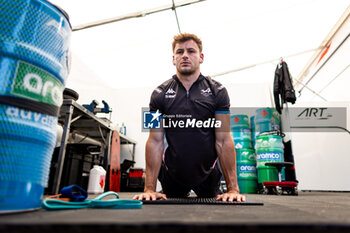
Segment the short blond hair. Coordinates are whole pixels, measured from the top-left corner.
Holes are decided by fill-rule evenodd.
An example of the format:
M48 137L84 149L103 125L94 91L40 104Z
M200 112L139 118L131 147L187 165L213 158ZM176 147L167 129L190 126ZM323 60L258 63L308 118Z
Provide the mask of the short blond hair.
M173 53L175 49L175 48L178 43L183 43L189 40L193 40L197 45L199 49L200 52L202 52L202 42L200 38L194 34L188 33L180 33L182 34L175 35L172 44Z

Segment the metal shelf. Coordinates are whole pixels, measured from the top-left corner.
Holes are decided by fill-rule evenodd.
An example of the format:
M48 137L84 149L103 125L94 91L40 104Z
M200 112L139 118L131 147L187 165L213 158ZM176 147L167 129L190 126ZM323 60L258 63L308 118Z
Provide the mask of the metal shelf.
M61 182L62 174L66 153L66 149L69 137L73 132L83 136L100 142L103 153L103 166L107 172L110 161L110 149L112 132L111 123L108 119L99 118L88 110L71 99L65 99L61 107L58 119L59 123L63 125L63 130L55 173L52 190L52 193L58 194ZM124 135L120 134L120 140L121 144L133 144L133 160L134 157L136 141Z

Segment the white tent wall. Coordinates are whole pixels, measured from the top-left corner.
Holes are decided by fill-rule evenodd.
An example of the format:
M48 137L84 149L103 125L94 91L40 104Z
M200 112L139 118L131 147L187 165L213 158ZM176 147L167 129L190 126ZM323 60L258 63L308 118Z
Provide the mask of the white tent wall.
M96 99L101 105L104 99L108 104L112 106L113 97L113 92L114 90L95 74L88 66L83 63L79 57L72 53L71 66L72 67L69 76L67 80L66 87L74 90L79 94L79 98L77 102L82 105L83 104L90 104L92 100ZM109 117L106 115L107 119Z
M350 181L349 183L350 171L349 167L350 161L350 155L349 157L350 146L349 142L350 138L350 134L345 131L333 129L332 132L326 132L326 130L320 133L308 128L308 132L297 132L292 128L292 145L295 162L297 179L299 180L299 189L304 190L338 191L350 191ZM303 102L292 106L293 107L324 107L328 108L333 107L343 107L347 108L347 117L350 113L350 102ZM350 119L346 118L347 131L349 129Z
M296 106L309 107L343 107L347 108L347 130L349 130L350 97L348 89L350 82L349 76L350 74L349 64L350 58L350 41L349 37L350 29L350 7L348 7L337 23L325 38L320 46L320 50L315 52L309 61L299 75L296 84L296 91L302 90L301 94L298 99ZM349 154L350 148L350 134L345 132L300 132L292 134L292 142L296 166L297 177L300 182L299 188L309 190L327 190L350 191L350 183L348 177L350 177L350 170L347 168L350 163L350 158ZM307 83L307 87L302 86Z
M341 133L314 133L311 132L307 133L293 133L292 142L294 156L296 169L296 175L299 182L299 189L302 190L327 191L350 191L349 174L350 176L349 168L350 160L349 153L350 147L348 142L350 136L347 132Z
M142 108L148 107L151 94L156 87L146 87L144 88L131 88L115 89L114 96L116 103L115 114L113 119L116 119L117 123L120 127L123 122L126 127L126 135L131 138L137 141L135 152L135 159L136 163L134 167L145 168L145 144L148 137L148 132L142 131ZM131 160L131 145L121 145L121 164L125 158Z
M350 58L350 6L349 6L337 23L323 41L319 48L323 48L314 53L310 60L302 70L297 78L295 86L297 90L301 92L300 100L305 101L350 101L350 92L348 91L350 70L350 66L349 62ZM305 83L307 87L303 87Z

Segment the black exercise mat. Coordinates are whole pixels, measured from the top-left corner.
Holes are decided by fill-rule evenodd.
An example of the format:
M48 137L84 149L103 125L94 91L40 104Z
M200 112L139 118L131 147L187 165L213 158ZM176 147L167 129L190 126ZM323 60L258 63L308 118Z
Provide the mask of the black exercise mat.
M216 198L203 198L193 197L190 197L186 198L169 198L165 200L160 199L152 201L142 200L143 204L175 204L179 205L188 204L193 204L212 205L265 205L261 202L253 202L249 201L245 202L229 202L217 201Z

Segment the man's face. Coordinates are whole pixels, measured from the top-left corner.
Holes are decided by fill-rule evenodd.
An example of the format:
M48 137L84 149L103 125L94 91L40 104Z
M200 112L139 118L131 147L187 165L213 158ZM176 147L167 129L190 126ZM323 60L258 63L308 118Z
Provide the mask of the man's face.
M203 55L204 54L200 53L198 45L192 40L188 40L187 42L181 43L176 44L174 51L173 59L173 63L176 67L177 71L178 72L183 75L190 75L194 73L199 70L200 66L200 65L203 61Z

